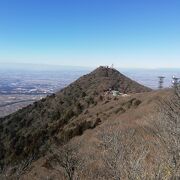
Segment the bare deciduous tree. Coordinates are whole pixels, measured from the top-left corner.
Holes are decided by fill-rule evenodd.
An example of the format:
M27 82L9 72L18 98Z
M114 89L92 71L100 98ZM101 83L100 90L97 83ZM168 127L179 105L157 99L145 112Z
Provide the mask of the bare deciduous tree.
M160 110L159 114L155 117L153 117L155 121L156 133L164 145L165 149L167 150L169 159L165 161L168 161L167 164L170 164L171 170L171 175L173 179L180 177L180 86L177 86L174 90L174 94L170 97L166 99L161 101L159 106Z
M56 170L60 171L60 173L64 173L65 177L69 180L73 180L78 178L78 176L79 176L77 171L82 167L82 159L79 154L78 151L79 144L70 144L70 143L60 147L53 147L52 151L53 155L53 159L52 157L51 161L56 162L56 165L53 164Z
M120 180L123 179L137 179L137 178L141 179L145 177L145 173L143 167L143 163L146 157L149 152L149 147L146 142L139 144L137 144L137 137L139 138L136 133L136 130L132 129L124 130L126 131L121 131L120 128L114 128L109 127L109 129L104 130L106 131L101 130L101 135L100 133L99 138L101 141L100 147L102 151L102 158L105 170L104 172L104 176L108 179Z
M35 157L34 155L32 155L28 156L28 157L17 164L15 165L10 165L6 167L4 167L2 171L0 173L0 179L5 180L20 180L22 175L26 173L30 168L33 161L34 161Z

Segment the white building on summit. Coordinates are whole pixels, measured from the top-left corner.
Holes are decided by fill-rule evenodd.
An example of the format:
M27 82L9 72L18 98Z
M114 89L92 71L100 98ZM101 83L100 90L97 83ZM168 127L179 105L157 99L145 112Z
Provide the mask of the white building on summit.
M123 94L118 91L114 90L113 89L112 94L114 96L118 96Z

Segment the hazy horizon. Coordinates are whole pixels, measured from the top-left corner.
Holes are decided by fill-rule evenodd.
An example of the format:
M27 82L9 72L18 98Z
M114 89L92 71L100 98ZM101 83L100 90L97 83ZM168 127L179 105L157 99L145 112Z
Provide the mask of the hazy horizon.
M0 73L4 78L8 80L13 79L16 77L15 79L23 79L23 77L33 77L32 79L37 80L37 81L42 78L48 82L51 79L55 85L59 83L61 86L61 82L63 82L67 80L68 84L73 81L82 76L89 73L99 67L92 67L70 66L65 66L34 64L5 64L2 66L0 66ZM180 77L180 68L156 68L152 69L138 68L124 68L116 67L117 66L113 67L119 71L119 72L136 81L146 86L155 89L159 88L158 87L158 77L160 76L164 76L165 78L164 83L164 87L170 87L172 84L172 76Z
M67 65L51 64L29 63L0 63L0 69L6 68L6 69L10 68L11 69L16 69L20 68L30 69L43 70L49 69L53 70L64 69L86 69L93 70L101 66L107 66L111 67L112 64L104 64L96 66L89 66L71 65ZM180 69L180 67L162 67L150 68L144 67L146 68L136 67L127 67L115 66L113 63L113 66L114 68L120 70L118 69L140 70L175 70Z

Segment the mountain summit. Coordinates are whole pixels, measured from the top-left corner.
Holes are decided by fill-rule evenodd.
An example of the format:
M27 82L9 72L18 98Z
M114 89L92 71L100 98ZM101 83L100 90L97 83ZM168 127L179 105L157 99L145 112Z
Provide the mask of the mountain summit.
M140 84L134 81L122 74L118 71L116 69L102 66L100 66L100 67L91 72L91 73L84 76L77 80L74 84L74 85L77 84L83 88L83 89L88 91L89 92L93 90L95 90L100 93L101 92L109 90L109 89L114 90L120 91L122 93L135 93L146 92L151 91L151 89Z
M151 89L141 85L118 72L117 70L106 67L100 67L87 75L83 76L68 86L57 93L51 95L8 116L0 119L0 166L3 167L9 164L16 163L30 156L36 158L41 157L54 142L63 144L76 135L81 135L86 129L95 127L99 123L99 119L96 117L91 118L91 122L87 122L85 117L82 119L78 119L81 115L89 110L92 106L96 108L98 104L102 99L105 91L110 90L117 90L123 93L137 93L150 91ZM134 105L138 103L133 100Z

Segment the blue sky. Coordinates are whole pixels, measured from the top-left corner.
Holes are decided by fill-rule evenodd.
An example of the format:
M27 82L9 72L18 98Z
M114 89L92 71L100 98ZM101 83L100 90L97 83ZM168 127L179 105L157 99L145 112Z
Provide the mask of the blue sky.
M118 67L139 68L179 67L180 67L180 0L0 0L0 63L22 63L64 65L88 66L109 65L113 63Z

